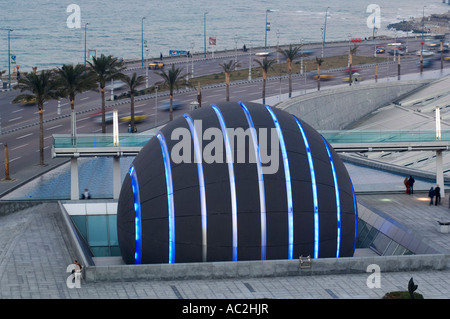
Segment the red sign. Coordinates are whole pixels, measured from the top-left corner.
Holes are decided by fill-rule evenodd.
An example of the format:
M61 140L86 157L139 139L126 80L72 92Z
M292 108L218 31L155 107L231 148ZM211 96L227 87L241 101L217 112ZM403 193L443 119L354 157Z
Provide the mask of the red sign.
M216 37L209 37L209 45L214 45L215 47L216 43Z

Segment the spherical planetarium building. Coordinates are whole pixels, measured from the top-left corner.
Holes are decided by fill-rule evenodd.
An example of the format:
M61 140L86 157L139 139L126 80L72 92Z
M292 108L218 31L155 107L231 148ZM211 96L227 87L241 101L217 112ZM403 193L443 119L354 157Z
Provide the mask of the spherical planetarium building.
M167 124L143 148L133 162L123 182L119 199L117 221L119 245L124 262L128 264L172 263L280 259L294 259L302 255L314 258L354 256L357 221L357 207L351 180L343 163L334 150L318 132L300 119L284 111L260 104L227 102L198 109Z

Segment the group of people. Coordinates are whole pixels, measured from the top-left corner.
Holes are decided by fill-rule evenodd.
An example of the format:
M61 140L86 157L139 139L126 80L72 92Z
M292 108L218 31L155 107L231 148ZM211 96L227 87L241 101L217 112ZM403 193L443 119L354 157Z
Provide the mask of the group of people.
M406 189L406 194L413 194L414 188L415 179L411 176L408 177L410 178L406 177L405 176L404 182Z
M431 187L428 195L430 199L429 205L433 205L433 199L435 196L435 206L439 205L441 200L440 189L439 184L437 184L435 188Z
M433 198L434 200L434 205L438 205L441 201L441 197L439 184L437 184L436 187L431 187L429 191L428 196L430 199L429 205L433 205ZM414 185L415 179L411 176L405 177L404 182L404 184L406 188L406 194L413 194L414 189Z

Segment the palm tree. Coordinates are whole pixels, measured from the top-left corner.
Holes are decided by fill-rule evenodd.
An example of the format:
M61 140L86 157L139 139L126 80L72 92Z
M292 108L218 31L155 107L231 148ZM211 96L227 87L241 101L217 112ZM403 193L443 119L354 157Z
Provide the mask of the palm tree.
M358 48L356 45L352 48L349 48L349 83L350 87L352 83L352 60L354 53L355 55Z
M263 74L263 89L262 94L263 104L265 104L266 83L268 72L276 62L276 60L274 59L270 59L270 60L266 57L261 61L255 58L255 60L260 67L261 67Z
M101 54L98 58L94 57L92 63L88 61L92 71L96 76L96 80L99 84L101 93L102 106L101 104L102 114L102 133L106 133L105 108L105 90L106 82L111 80L121 78L121 72L123 68L120 61L111 55L107 56Z
M182 76L181 73L183 69L181 68L175 68L175 64L172 64L172 68L168 70L167 74L163 69L159 75L163 78L163 82L158 83L155 85L162 85L168 87L170 94L170 121L174 120L173 119L173 91L180 86L187 86L190 84L186 81L186 77L188 74Z
M84 65L79 64L75 65L65 65L61 68L57 68L55 81L56 80L58 87L60 96L69 99L71 107L71 118L72 122L71 127L71 133L73 142L76 135L76 125L75 102L75 96L79 93L83 93L83 92L97 89L97 85L95 77L93 73L87 71Z
M321 79L320 72L320 68L321 64L325 61L321 58L316 57L316 62L315 62L317 65L317 71L318 75L317 73L318 86L318 90L320 90L320 77Z
M226 90L226 101L229 101L229 92L230 80L231 72L241 65L239 62L236 62L232 60L231 59L228 63L224 62L223 64L218 64L222 67L225 74Z
M130 103L131 111L130 109L131 121L131 127L134 128L135 124L134 100L136 88L144 83L145 83L145 77L143 76L137 76L137 72L134 72L132 76L123 75L121 78L125 83L130 91Z
M293 48L291 44L288 49L284 49L280 48L278 50L285 58L287 62L288 67L289 83L289 98L291 97L292 93L292 63L294 60L302 55L301 50L302 45Z
M40 165L44 165L44 136L43 107L45 102L54 99L58 99L57 84L54 78L54 73L51 71L43 71L39 74L33 73L27 73L19 80L17 85L13 88L18 89L22 92L27 91L31 93L20 94L14 98L13 103L16 103L17 101L30 100L34 99L38 107L40 128L40 140L39 144L40 154Z

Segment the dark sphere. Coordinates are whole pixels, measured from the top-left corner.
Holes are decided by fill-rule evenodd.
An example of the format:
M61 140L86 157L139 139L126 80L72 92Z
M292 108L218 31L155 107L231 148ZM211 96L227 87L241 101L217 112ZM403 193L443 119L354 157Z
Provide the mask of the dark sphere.
M316 258L353 256L355 247L357 220L356 202L351 181L343 162L332 148L317 131L300 119L284 111L254 103L227 103L199 108L169 123L143 147L133 163L123 182L118 204L117 223L119 244L123 259L127 264L279 259L293 259L302 255Z

